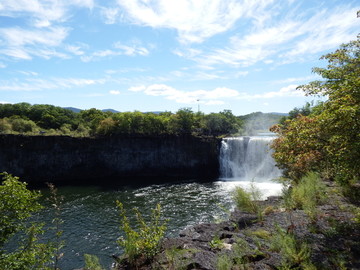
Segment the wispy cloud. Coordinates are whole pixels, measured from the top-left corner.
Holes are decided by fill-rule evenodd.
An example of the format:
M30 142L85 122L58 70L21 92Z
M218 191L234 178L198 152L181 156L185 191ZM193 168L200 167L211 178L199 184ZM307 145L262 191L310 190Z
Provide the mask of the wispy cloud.
M178 103L190 104L201 103L207 105L217 105L224 104L228 100L232 99L241 100L247 100L266 99L290 97L299 97L304 96L303 92L295 89L299 85L289 85L276 91L265 92L261 94L249 94L245 92L240 92L236 90L224 87L219 87L212 90L201 90L187 91L179 90L173 87L163 84L154 84L147 86L142 85L130 87L128 90L134 92L140 92L150 96L161 96L169 100L172 100Z
M117 3L125 12L121 13L125 19L133 23L158 28L169 28L177 31L180 42L185 43L200 43L209 38L217 34L222 33L232 28L237 20L242 17L263 18L267 6L273 1L247 1L225 0L206 0L202 1L194 0L175 1L161 0L150 1L132 0L118 0ZM110 12L108 9L108 21L110 16L116 13L116 11Z
M169 100L172 100L178 103L192 104L200 102L207 105L220 104L224 103L223 99L233 98L240 94L235 90L224 87L218 88L213 89L215 90L205 90L187 91L179 90L167 85L163 84L154 84L147 86L135 86L128 89L129 91L138 92L142 92L147 95L152 96L162 96Z
M63 58L67 55L54 51L53 48L59 46L62 42L68 35L68 29L63 27L50 27L46 29L35 29L29 30L18 27L13 27L11 28L0 28L0 54L15 58L27 60L32 59L33 55L39 56L45 58L53 57L54 56Z
M294 84L283 87L277 91L263 92L265 93L258 94L254 94L242 93L237 96L236 99L242 100L246 100L267 99L277 98L294 97L301 97L305 96L305 92L296 89L297 85Z
M324 9L312 14L306 13L304 11L293 9L289 14L281 18L275 16L275 11L269 10L270 15L265 24L252 26L247 34L243 35L238 34L231 37L227 46L219 49L215 48L208 52L193 57L193 59L203 66L224 65L238 67L247 67L255 64L259 62L270 63L278 62L287 63L301 61L305 57L324 51L335 48L341 44L355 38L358 32L358 20L355 15L357 8L349 8L346 4L330 10ZM272 16L277 17L275 21Z
M95 79L73 78L54 78L50 79L32 78L26 78L22 80L15 79L11 80L0 80L0 91L36 91L52 89L60 89L77 87L81 87L105 83L105 79Z
M146 56L150 53L149 49L139 44L141 42L137 42L127 45L126 45L120 42L116 42L112 45L112 49L109 49L96 51L89 55L82 55L80 59L84 62L88 62L100 59L106 57L118 56L122 55L129 56Z
M121 92L118 90L111 90L108 92L112 95L119 95Z
M293 77L280 80L271 81L273 82L271 83L278 84L285 84L297 82L307 82L313 80L315 80L319 78L319 76L315 75L309 75L311 76L299 77Z
M35 56L48 59L53 57L64 58L70 58L67 54L62 52L60 46L67 37L71 29L60 25L70 18L74 8L86 8L91 9L95 6L93 0L81 0L65 1L49 0L45 1L39 0L2 0L0 4L0 16L15 18L22 18L13 26L0 28L0 54L20 60L30 60ZM69 46L67 50L78 56L81 51L73 47Z
M81 0L65 1L49 0L45 1L39 0L2 0L0 4L0 16L14 17L12 18L24 17L28 18L28 23L33 26L41 28L50 26L54 23L63 22L69 17L69 12L70 8L75 7L79 7L92 9L94 6L93 0Z

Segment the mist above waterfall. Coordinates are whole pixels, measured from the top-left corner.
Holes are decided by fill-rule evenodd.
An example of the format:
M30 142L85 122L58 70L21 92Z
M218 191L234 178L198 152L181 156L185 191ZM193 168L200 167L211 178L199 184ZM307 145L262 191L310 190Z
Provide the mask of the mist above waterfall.
M260 133L269 132L269 128L273 125L279 123L280 119L284 116L284 114L278 113L269 113L255 112L250 114L239 117L244 121L244 126L242 131L241 132L242 135L247 136L252 136L257 135Z

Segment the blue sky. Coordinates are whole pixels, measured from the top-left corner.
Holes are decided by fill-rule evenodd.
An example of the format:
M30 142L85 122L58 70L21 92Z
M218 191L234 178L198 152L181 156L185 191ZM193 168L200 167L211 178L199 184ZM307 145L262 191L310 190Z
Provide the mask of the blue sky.
M190 108L208 113L228 109L238 116L257 111L268 112L287 112L293 108L301 106L312 99L295 90L296 86L318 79L311 71L312 67L326 65L319 59L321 55L335 50L341 44L355 39L360 29L360 19L355 16L360 7L359 1L343 0L214 0L59 0L0 0L0 103L27 102L33 104L51 104L64 107L72 106L84 109L94 108L102 109L111 108L121 111L176 111L180 108Z

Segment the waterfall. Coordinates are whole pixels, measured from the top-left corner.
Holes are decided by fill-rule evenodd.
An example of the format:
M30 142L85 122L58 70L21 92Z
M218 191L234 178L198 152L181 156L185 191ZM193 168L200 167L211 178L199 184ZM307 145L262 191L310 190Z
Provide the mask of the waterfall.
M280 176L281 176L281 171L275 166L275 162L271 155L271 150L269 147L269 143L273 140L274 136L256 136L252 137L239 137L223 138L220 153L220 173L222 179L231 180L262 182L267 182Z

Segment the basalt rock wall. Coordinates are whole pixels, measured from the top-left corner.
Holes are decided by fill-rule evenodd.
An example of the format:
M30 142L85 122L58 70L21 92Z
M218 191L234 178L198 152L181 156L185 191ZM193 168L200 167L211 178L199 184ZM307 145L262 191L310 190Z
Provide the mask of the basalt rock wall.
M93 138L78 138L63 136L30 136L0 135L0 172L5 171L19 177L23 180L31 183L48 182L58 183L77 182L109 181L118 184L132 184L136 182L159 182L192 179L209 179L218 177L219 167L218 157L220 145L220 140L213 138L201 138L190 136L174 136L142 137L138 136Z

